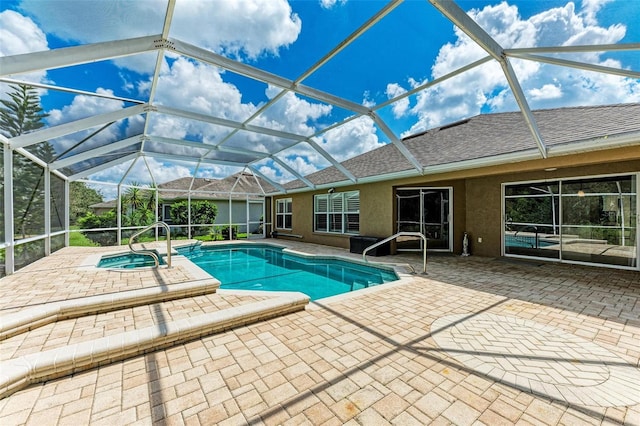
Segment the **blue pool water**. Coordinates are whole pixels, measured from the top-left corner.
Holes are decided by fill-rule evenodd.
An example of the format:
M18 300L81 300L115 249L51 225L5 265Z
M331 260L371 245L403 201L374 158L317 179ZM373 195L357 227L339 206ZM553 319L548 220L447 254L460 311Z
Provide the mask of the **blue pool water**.
M121 253L123 254L107 255L103 256L96 267L103 268L109 268L126 269L144 267L150 267L155 265L154 259L151 256L134 253ZM153 250L155 254L159 256L159 264L164 265L165 263L162 257L158 253L157 251Z
M512 235L505 235L505 245L508 247L520 247L535 248L535 236L519 236L515 237ZM542 239L538 239L538 248L542 248L558 244L558 242L551 241L547 241Z
M219 280L223 289L267 290L272 291L297 291L305 293L313 300L319 299L397 280L397 276L393 271L341 260L303 257L283 252L281 248L264 245L224 245L183 248L178 248L178 252Z

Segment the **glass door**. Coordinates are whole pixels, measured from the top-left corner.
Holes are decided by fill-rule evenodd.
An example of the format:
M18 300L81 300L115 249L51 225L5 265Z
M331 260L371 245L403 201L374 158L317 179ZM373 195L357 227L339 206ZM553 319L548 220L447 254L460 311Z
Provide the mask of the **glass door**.
M452 242L450 237L452 233L450 217L451 210L452 188L399 188L396 193L398 215L397 220L397 232L421 232L428 238L428 249L452 251ZM409 237L400 237L397 241L397 248L401 251L415 251L422 250L422 240Z
M264 211L265 213L264 199L249 199L247 203L247 238L265 238L264 219Z

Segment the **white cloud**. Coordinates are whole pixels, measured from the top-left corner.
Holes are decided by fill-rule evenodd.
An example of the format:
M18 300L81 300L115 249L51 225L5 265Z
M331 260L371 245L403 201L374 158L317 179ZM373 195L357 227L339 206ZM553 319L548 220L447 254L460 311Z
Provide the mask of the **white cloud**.
M44 33L31 19L11 10L0 11L0 56L7 56L49 50L47 39ZM15 76L21 80L38 83L46 81L46 71L39 71L37 72ZM3 82L0 87L2 98L8 87Z
M584 0L582 10L576 10L574 3L570 2L563 6L550 9L528 18L522 17L517 7L503 2L495 5L469 11L469 15L503 47L508 48L562 45L615 44L625 36L626 28L621 24L604 27L599 24L597 14L610 0ZM403 136L466 117L476 115L485 110L498 111L514 110L518 109L502 69L495 61L483 65L416 95L414 107L408 109L396 108L393 113L404 112L403 117L413 116L417 120ZM543 108L580 105L607 104L619 102L637 102L640 90L640 82L616 76L544 64L533 61L509 59L513 68L532 108ZM443 45L432 68L432 78L437 78L488 55L465 34L455 29L456 41ZM572 54L569 59L618 68L624 67L619 61L607 59L605 53L588 53ZM394 91L401 91L399 87L394 87Z
M330 130L322 135L323 141L322 147L340 162L384 145L384 143L380 142L376 133L376 128L373 121L369 117L363 116L348 122L336 128Z
M234 85L223 81L221 70L205 64L196 63L180 57L160 75L157 86L156 103L189 110L199 113L206 114L237 121L242 121L250 116L258 108L251 103L243 103L241 91ZM150 81L144 81L139 87L139 91L143 92L149 89Z
M252 59L264 53L277 54L279 49L292 43L297 39L302 24L300 18L292 12L290 5L284 0L236 0L232 1L178 0L176 4L169 36L232 55L246 55ZM123 1L115 3L107 3L100 1L61 1L23 0L20 7L36 17L45 31L63 39L76 40L82 43L91 43L158 34L162 33L167 0Z
M313 124L319 119L330 114L332 110L332 106L318 103L314 103L304 99L291 92L286 92L275 104L271 106L252 123L261 126L283 131L309 136L315 133L316 129ZM280 93L281 89L269 85L266 91L267 97L271 99Z
M561 87L551 84L546 84L542 86L543 87L530 89L528 92L529 97L534 100L556 99L562 97L562 91Z
M80 119L121 109L124 107L124 102L116 100L84 95L78 95L73 98L72 103L63 107L62 109L54 109L48 112L49 114L47 121L49 125L53 126ZM113 96L113 91L109 89L98 88L95 92L102 95Z
M320 0L320 6L325 9L330 9L334 7L337 4L343 5L346 4L347 0Z
M406 113L409 107L409 99L406 97L398 101L393 104L392 109L393 113L396 118L400 118ZM391 99L401 95L407 92L407 90L403 88L398 84L394 83L387 84L386 93L389 99Z
M318 167L307 159L301 156L297 156L292 158L288 158L284 160L289 166L300 174L300 175L305 176L315 172L318 170Z
M603 7L608 3L610 3L614 0L582 0L582 4L583 14L585 20L588 24L597 25L597 19L596 15L600 10Z
M45 34L31 19L11 10L6 10L0 13L0 56L7 56L40 51L49 50Z
M126 177L125 183L130 184L134 182L145 185L150 185L153 181L145 164L142 159L138 159L130 171L131 161L119 164L112 167L93 174L88 177L89 180L108 182L119 182L128 170L130 170ZM153 172L156 183L163 183L183 177L193 176L193 168L183 164L161 162L154 158L147 157L146 161Z

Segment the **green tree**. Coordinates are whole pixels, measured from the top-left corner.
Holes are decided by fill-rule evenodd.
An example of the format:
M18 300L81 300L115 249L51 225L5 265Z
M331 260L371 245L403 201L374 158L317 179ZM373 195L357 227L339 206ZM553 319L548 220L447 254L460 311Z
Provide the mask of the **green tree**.
M104 201L103 197L99 191L89 187L83 182L74 181L70 183L69 194L70 195L69 206L70 223L77 224L79 218L83 217L90 211L89 206Z
M22 84L9 86L14 92L7 93L9 99L0 100L2 107L0 107L0 129L3 135L10 138L38 129L44 126L43 119L47 117L40 104L40 99L36 91L33 87Z
M156 220L156 197L157 192L154 187L147 189L141 189L139 184L134 182L132 187L128 188L123 195L123 225L128 226L139 226L148 225Z
M18 153L14 153L13 157L14 211L14 233L23 238L31 234L38 234L44 231L44 169ZM44 126L43 119L49 115L43 112L37 91L31 86L21 84L17 85L10 85L12 92L7 93L8 99L0 100L0 131L6 138L12 138L38 129ZM31 153L47 162L54 158L55 153L50 143L45 141L25 148Z
M196 201L191 201L191 224L213 224L217 215L217 206L209 201L207 200L200 200ZM174 203L171 207L171 218L174 224L179 225L188 225L188 202L184 200ZM195 235L202 234L206 234L208 231L201 230L195 232Z

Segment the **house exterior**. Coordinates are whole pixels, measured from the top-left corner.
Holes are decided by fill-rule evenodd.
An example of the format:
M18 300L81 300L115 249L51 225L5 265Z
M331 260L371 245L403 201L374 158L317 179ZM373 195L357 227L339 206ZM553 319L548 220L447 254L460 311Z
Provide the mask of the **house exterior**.
M236 226L239 232L255 233L259 231L264 234L262 225L264 220L265 202L264 191L271 191L275 190L269 183L251 173L241 172L222 179L184 177L164 183L158 185L159 205L159 218L171 226L174 222L171 217L171 207L174 203L187 200L208 200L217 206L218 211L214 225L227 226ZM103 214L116 208L117 204L116 199L92 205L91 209L96 214Z
M532 133L520 112L480 115L405 138L401 142L421 166L417 169L393 143L340 163L357 178L351 182L337 167L330 167L305 177L316 186L311 190L299 180L285 184L288 193L273 198L273 220L276 232L298 234L308 242L348 248L354 235L387 237L401 231L420 231L428 237L428 249L461 254L465 235L471 254L494 257L509 256L564 262L575 262L638 270L638 185L640 174L640 104L534 110L533 116L546 147L546 159L532 137ZM396 250L420 250L420 240L401 238L392 248Z

